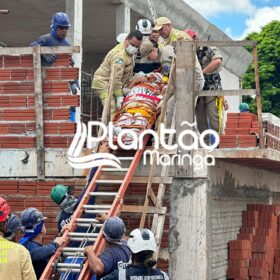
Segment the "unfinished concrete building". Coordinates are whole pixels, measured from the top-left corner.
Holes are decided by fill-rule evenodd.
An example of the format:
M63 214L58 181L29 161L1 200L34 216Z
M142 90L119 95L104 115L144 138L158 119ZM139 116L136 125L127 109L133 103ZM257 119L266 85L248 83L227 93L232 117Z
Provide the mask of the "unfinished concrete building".
M36 207L50 218L47 222L48 234L45 241L51 240L57 232L55 221L57 207L49 198L50 189L57 183L75 186L75 192L79 193L85 184L86 171L71 168L68 163L66 153L75 133L75 124L69 120L69 107L76 107L77 117L85 120L93 120L100 117L101 108L97 98L93 98L90 89L91 76L107 53L115 44L116 34L133 29L139 18L152 18L146 1L129 0L125 1L113 0L100 1L98 0L38 1L33 0L26 3L14 0L9 0L3 8L11 10L9 15L0 17L0 23L3 27L0 32L0 41L9 48L0 50L0 135L0 194L7 198L13 211L17 213L28 207ZM162 180L162 168L158 166L151 187L156 195L160 184L167 184L164 202L158 209L161 214L166 206L167 211L161 243L158 266L168 271L172 279L226 279L228 263L228 242L237 238L242 222L242 212L250 204L275 204L279 202L280 163L279 142L279 120L267 114L264 120L266 127L265 143L260 147L255 140L255 145L218 148L211 153L215 159L215 165L192 170L187 167L170 169L167 176ZM81 46L80 52L76 53L76 67L69 72L67 65L70 56L62 55L53 69L46 69L42 86L43 104L39 112L36 108L35 83L32 50L19 47L25 47L40 35L48 33L51 16L58 11L66 11L71 17L70 39L74 46ZM191 28L198 32L202 40L221 41L230 40L227 36L181 0L167 1L153 0L158 16L167 16L174 22L174 26L180 29ZM139 163L125 195L122 216L126 222L129 230L139 226L150 169ZM237 46L220 46L223 56L222 84L224 90L239 90L241 78L253 58L243 47ZM69 96L68 81L84 75L85 84L80 96ZM241 95L227 97L232 113L238 112ZM44 114L42 120L45 132L39 132L36 123L40 112ZM149 209L145 225L151 227L155 210ZM188 113L177 115L180 120L191 120ZM102 179L109 179L118 175L113 172ZM177 112L183 112L182 108L184 104L177 104ZM205 155L206 151L200 149L196 152ZM8 49L17 46L17 53ZM38 142L44 145L38 150ZM115 186L111 191L118 191Z

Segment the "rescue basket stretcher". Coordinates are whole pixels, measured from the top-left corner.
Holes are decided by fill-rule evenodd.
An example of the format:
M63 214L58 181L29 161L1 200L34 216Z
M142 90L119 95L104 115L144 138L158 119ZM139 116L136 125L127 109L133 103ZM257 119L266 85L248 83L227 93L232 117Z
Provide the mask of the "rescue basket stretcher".
M167 87L167 82L165 78L161 73L153 72L146 75L148 82L141 83L134 86L125 97L122 103L122 106L113 117L114 135L113 142L117 145L117 139L122 130L126 129L130 129L134 131L138 137L144 130L149 129L153 127L160 112L160 105ZM127 145L131 144L133 138L130 133L124 133L122 136L122 142Z

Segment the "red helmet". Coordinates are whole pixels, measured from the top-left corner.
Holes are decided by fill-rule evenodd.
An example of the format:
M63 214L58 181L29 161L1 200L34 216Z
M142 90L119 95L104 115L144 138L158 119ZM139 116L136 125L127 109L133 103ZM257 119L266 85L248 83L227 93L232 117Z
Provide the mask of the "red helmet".
M0 197L0 222L4 222L8 217L10 213L10 208L6 200L2 197Z
M197 37L197 33L194 31L190 29L185 29L184 31L188 34L194 39Z

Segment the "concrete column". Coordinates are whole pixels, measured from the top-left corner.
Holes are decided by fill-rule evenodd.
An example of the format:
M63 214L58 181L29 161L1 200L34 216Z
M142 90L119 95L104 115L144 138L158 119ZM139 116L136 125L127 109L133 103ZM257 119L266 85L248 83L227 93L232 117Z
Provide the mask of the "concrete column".
M171 189L170 200L170 230L169 241L171 258L169 263L171 279L177 279L192 280L196 279L203 280L207 280L207 261L208 257L207 246L207 226L208 216L207 189L208 182L207 179L188 179L174 178Z
M73 58L75 62L75 63L74 67L78 67L79 69L79 81L81 81L82 59L82 51L83 53L82 44L82 34L83 28L82 24L83 14L83 0L66 0L66 12L68 15L70 20L71 26L68 31L67 39L68 39L70 43L74 46L80 46L80 53L74 54L73 53ZM80 108L76 107L76 121L80 121Z
M121 33L129 33L130 31L130 19L131 17L130 13L130 9L127 5L123 4L119 4L121 5L117 5L116 10L116 36Z

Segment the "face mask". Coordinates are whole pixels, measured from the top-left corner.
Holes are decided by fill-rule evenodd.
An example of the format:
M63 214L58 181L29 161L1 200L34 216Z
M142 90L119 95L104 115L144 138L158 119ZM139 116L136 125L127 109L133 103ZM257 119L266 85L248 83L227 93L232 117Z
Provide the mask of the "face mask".
M126 49L126 50L128 54L133 55L137 53L138 49L135 47L129 44L127 48Z

